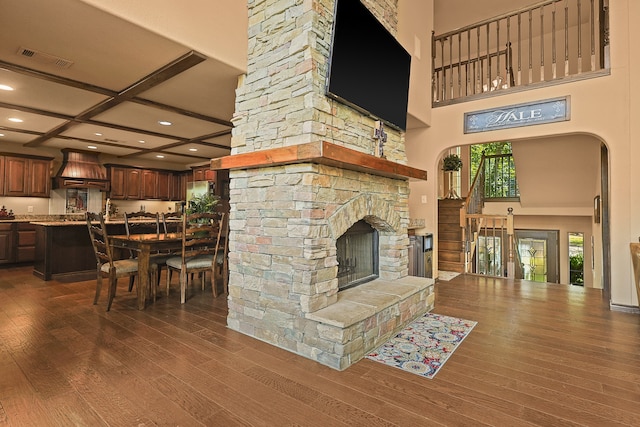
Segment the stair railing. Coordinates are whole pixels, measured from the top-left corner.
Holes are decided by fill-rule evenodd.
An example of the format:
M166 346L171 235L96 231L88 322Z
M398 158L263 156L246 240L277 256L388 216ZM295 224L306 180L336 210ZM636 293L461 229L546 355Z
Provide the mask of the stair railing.
M489 215L481 213L484 205L485 179L486 174L485 170L486 156L483 154L475 177L470 190L460 209L460 225L462 229L462 249L464 253L464 272L469 273L514 278L516 270L515 266L517 255L514 236L513 211L510 207L507 215Z

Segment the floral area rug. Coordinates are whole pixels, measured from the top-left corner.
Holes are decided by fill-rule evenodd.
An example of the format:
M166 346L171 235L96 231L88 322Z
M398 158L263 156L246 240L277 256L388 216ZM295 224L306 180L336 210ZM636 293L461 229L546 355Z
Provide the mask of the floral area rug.
M410 324L398 334L389 340L373 352L365 356L369 359L389 365L431 379L435 375L475 326L478 322L430 313L428 313Z

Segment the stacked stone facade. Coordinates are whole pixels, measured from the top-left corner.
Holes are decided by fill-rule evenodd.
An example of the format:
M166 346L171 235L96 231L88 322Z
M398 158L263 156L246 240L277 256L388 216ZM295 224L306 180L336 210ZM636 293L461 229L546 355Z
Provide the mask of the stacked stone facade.
M247 74L240 81L236 93L236 109L232 120L234 124L231 155L322 140L345 146L369 154L374 154L375 143L372 137L376 119L364 115L325 96L333 20L334 0L249 0L249 30ZM365 4L393 35L397 29L397 0L364 0ZM391 161L406 164L403 133L388 128L388 140L385 146L385 156Z
M338 294L336 239L352 225L363 218L379 231L380 279L393 281L407 276L408 259L409 188L407 180L390 178L314 163L302 163L230 171L229 304L228 327L342 370L362 354L364 338L354 336L351 344L344 341L344 333L308 316L337 303ZM376 121L326 97L325 88L334 6L334 0L249 0L249 52L248 71L238 84L231 155L252 152L322 140L370 154L374 151L373 129ZM395 33L397 0L368 0L364 3L378 16L391 31ZM406 164L403 134L389 129L385 153L388 160ZM407 313L425 312L427 299L423 291ZM408 314L398 314L392 324L397 328ZM340 336L335 342L320 339L330 329L330 336ZM385 313L395 313L402 309L387 306Z

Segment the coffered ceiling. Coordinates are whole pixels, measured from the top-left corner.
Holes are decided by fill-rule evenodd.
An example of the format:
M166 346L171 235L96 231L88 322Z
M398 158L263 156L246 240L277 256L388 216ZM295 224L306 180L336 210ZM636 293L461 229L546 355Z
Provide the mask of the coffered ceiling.
M0 84L14 89L0 91L0 152L13 144L22 145L21 149L33 152L65 148L92 150L134 163L141 160L158 162L158 168L165 164L186 166L229 154L231 127L238 70L173 41L77 0L2 0L0 18ZM171 122L164 126L161 121Z

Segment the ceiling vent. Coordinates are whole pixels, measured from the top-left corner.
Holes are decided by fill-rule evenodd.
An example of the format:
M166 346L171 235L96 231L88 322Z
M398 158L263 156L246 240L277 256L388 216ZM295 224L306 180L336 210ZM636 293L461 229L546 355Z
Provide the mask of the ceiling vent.
M24 47L20 47L17 54L23 57L29 58L42 64L51 65L57 68L62 69L67 69L71 67L75 62L69 60L46 53Z

